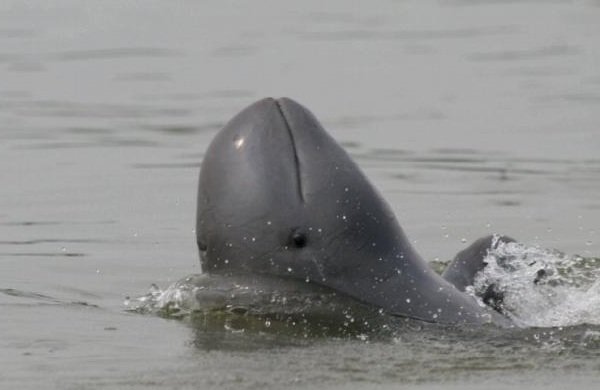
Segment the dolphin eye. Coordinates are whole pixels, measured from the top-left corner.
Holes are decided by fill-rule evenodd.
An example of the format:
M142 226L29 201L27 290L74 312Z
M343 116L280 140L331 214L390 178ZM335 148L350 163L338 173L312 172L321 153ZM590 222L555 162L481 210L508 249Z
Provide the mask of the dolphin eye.
M298 248L302 248L306 246L307 242L307 238L305 234L301 232L296 231L292 233L291 238L291 242L294 247Z

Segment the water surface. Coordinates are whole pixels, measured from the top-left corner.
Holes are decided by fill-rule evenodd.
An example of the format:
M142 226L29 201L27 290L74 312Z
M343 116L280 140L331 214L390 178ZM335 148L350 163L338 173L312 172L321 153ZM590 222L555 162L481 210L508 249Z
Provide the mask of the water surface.
M266 333L203 329L187 322L128 312L124 298L143 295L153 283L163 288L199 269L193 231L198 168L207 145L218 129L242 107L264 96L290 96L308 106L356 160L388 200L417 249L427 260L447 260L474 239L489 233L507 233L531 247L558 248L569 256L600 257L600 133L600 4L596 1L379 1L362 4L307 2L293 6L279 2L189 1L4 1L0 5L0 240L0 388L278 388L285 387L356 388L394 388L400 385L429 388L502 387L542 388L589 387L599 381L599 327L583 323L567 327L529 328L507 334L491 329L467 331L416 327L383 339L355 337L287 337Z

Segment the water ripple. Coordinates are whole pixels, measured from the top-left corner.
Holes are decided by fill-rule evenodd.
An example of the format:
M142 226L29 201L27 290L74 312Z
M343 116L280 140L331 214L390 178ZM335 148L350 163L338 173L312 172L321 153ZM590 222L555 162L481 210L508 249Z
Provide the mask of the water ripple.
M109 242L105 240L93 239L31 239L29 240L0 240L0 245L34 245L44 243L94 243Z
M0 256L7 257L82 257L87 256L83 253L73 252L48 252L44 253L30 252L0 252Z
M505 25L503 26L495 26L471 28L430 30L410 30L380 31L369 29L352 29L333 31L307 31L295 33L302 39L317 41L350 41L373 40L410 40L414 41L433 40L462 39L483 36L487 36L511 34L518 32L517 27L512 25Z
M180 52L172 49L152 47L124 47L122 48L92 49L84 50L73 50L60 52L53 55L55 59L63 61L95 60L100 59L140 58L151 58L172 57L181 56Z
M477 53L469 55L467 58L472 61L517 61L548 58L546 57L569 56L581 53L578 47L567 45L552 45L532 49L493 51Z

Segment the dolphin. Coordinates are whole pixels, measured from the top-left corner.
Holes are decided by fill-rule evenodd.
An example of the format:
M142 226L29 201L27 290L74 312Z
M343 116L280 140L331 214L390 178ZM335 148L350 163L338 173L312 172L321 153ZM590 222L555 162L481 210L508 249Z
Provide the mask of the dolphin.
M432 270L413 248L390 207L343 148L329 135L311 112L300 104L288 98L265 98L250 105L230 120L216 135L207 150L201 166L198 189L196 234L203 272L212 275L247 278L275 277L280 280L301 281L327 288L378 308L391 315L442 324L482 324L491 323L507 326L511 323L505 317L483 305Z
M468 286L472 286L478 273L484 269L487 265L486 257L491 250L497 249L500 244L514 243L517 241L510 237L501 235L490 235L477 240L469 246L458 253L446 268L442 274L442 278L453 284L459 291L465 291ZM504 313L504 292L495 284L491 284L481 293L477 293L477 296L487 305L500 313ZM509 263L510 260L504 259L503 263Z

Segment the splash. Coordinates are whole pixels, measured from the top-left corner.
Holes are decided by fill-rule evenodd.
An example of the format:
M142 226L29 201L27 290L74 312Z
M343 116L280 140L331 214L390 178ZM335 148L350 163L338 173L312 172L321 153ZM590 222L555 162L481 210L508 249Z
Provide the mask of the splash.
M264 332L308 335L361 336L374 330L386 329L386 317L382 311L339 294L332 290L302 281L297 281L259 276L233 278L220 275L195 274L184 278L163 290L153 284L146 295L132 299L126 299L125 306L131 311L158 315L165 318L180 319L190 322L197 328L212 330L224 329L232 332L255 331Z
M471 294L479 297L492 288L501 294L503 300L499 303L500 309L517 324L526 327L561 327L585 324L600 324L600 259L566 255L558 251L527 246L514 242L499 242L496 248L489 251L485 261L487 265L475 278L474 284L466 290Z
M188 316L196 309L197 303L194 298L196 286L192 283L193 277L188 277L170 285L167 289L162 290L156 284L152 284L148 291L145 295L131 299L127 297L123 304L131 311L144 314L148 313L171 318L180 318Z

